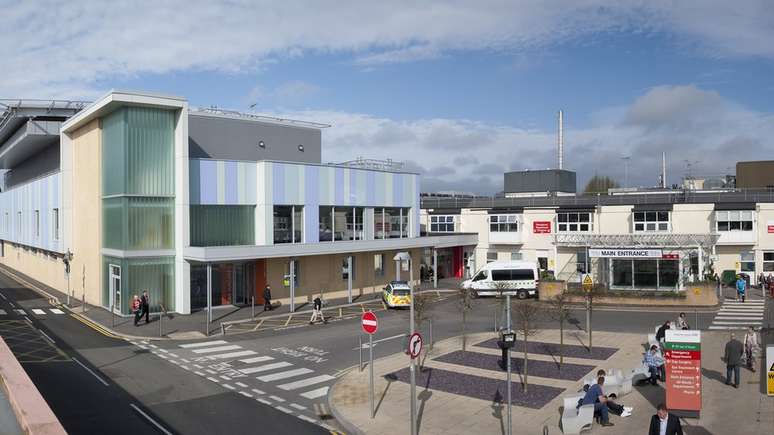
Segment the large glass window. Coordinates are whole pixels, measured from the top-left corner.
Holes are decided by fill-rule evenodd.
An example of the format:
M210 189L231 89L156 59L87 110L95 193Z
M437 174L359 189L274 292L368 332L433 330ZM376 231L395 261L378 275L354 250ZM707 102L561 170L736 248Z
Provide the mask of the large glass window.
M376 239L409 237L410 215L410 208L374 208L374 238Z
M222 246L255 245L255 240L255 207L248 205L190 205L190 246Z
M103 247L122 250L167 249L174 248L174 202L173 198L153 197L130 197L121 196L103 199Z
M59 240L60 235L59 220L59 209L57 208L53 208L52 211L52 239L55 240Z
M586 251L579 251L577 252L576 261L576 271L579 273L584 273L582 274L588 273L587 270L587 258Z
M637 260L633 261L634 271L634 282L637 287L653 288L657 287L658 282L657 273L657 260Z
M498 257L498 253L495 251L488 251L486 255L487 255L487 263L497 261Z
M642 212L634 212L634 232L654 232L669 231L670 217L670 213L667 211L644 211Z
M319 206L319 241L333 241L335 237L334 238L333 211L333 207L327 206Z
M755 272L755 255L753 251L748 251L740 253L740 267L742 272Z
M659 288L665 288L669 287L674 288L677 286L679 278L679 260L662 260L664 259L658 261L659 273Z
M632 261L628 260L612 259L613 283L614 286L620 286L631 287L633 282L632 269Z
M124 258L125 259L103 256L103 291L102 298L103 305L107 307L110 305L109 282L110 277L109 268L111 264L119 266L121 271L121 287L122 295L119 308L121 313L129 314L131 302L133 295L141 295L143 291L148 291L150 300L151 312L157 312L162 304L167 311L175 311L174 262L174 257Z
M489 215L490 228L490 232L519 232L519 216L514 214L508 215Z
M753 231L753 212L749 210L744 210L742 211L717 211L715 214L717 231L721 232L730 231Z
M283 243L301 243L303 236L303 206L274 206L273 212L274 244Z
M364 240L364 229L365 209L361 207L354 207L350 208L348 207L340 209L344 212L344 216L346 220L346 227L343 233L343 240ZM339 209L337 206L337 212Z
M455 231L455 225L456 215L430 215L430 232L435 232L446 233Z
M766 272L774 272L774 252L764 252L763 255L763 271Z
M557 227L559 232L589 232L593 230L593 221L591 212L559 212L557 215Z

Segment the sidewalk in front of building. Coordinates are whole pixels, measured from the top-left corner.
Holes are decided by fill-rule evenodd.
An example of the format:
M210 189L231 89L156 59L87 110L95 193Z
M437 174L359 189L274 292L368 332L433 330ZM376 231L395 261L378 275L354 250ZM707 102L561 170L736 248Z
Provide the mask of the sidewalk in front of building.
M423 364L432 371L417 374L417 408L419 434L504 434L507 411L498 399L505 403L505 373L492 363L499 351L486 341L496 337L490 333L468 336L468 352L461 352L461 339L457 337L437 343ZM565 367L554 377L550 377L551 367L557 364L555 356L530 354L528 363L529 387L533 392L528 400L520 391L522 378L515 370L512 378L514 403L512 414L512 433L529 434L543 434L545 426L550 434L561 434L560 423L563 397L578 394L583 378L593 375L599 368L628 370L639 365L643 354L647 331L640 335L594 332L594 349L613 348L618 350L606 359L601 353L593 356L600 359L580 358L581 352L564 359ZM725 365L720 359L729 334L720 332L702 332L702 387L703 407L700 419L683 419L684 432L689 435L735 433L740 435L769 433L774 424L774 399L761 393L761 369L755 375L742 368L742 381L739 389L724 385ZM410 433L409 385L405 377L409 357L403 354L396 354L374 361L375 419L370 419L368 368L361 372L356 368L343 375L331 389L329 399L336 418L352 432L375 434ZM591 434L645 433L658 404L665 401L665 389L647 384L616 400L622 405L635 407L632 416L626 418L610 415L615 427L605 428L595 423ZM530 340L534 342L559 343L559 332L543 330ZM566 334L565 343L575 345L587 343L587 336L580 331ZM518 342L511 358L521 358ZM486 368L479 361L488 361ZM471 345L483 342L488 345Z
M200 310L187 315L172 313L162 316L158 312L149 314L149 324L143 318L136 328L133 323L134 317L115 315L105 308L88 304L83 305L79 299L71 297L67 306L67 295L32 278L0 264L0 270L22 284L63 306L83 322L102 333L119 338L148 340L171 339L187 340L205 338L209 335L221 333L221 322L229 322L248 321L254 317L256 322L261 319L287 318L290 313L290 304L273 302L273 309L265 312L263 305L247 306L235 306L231 305L214 307L212 311L212 323L206 324L206 310ZM325 312L349 305L347 298L325 299ZM310 316L312 307L310 302L295 305L293 315L302 318ZM380 293L367 293L360 296L353 295L353 304L372 302L379 299ZM422 290L437 290L441 292L448 292L453 283L439 280L439 289L434 289L431 282L422 283Z

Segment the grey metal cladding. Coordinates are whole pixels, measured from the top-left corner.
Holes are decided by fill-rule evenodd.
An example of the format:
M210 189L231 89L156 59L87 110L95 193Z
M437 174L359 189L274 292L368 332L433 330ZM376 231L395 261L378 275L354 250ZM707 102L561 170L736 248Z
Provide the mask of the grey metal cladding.
M319 129L269 123L245 119L239 119L193 114L189 114L189 158L204 158L253 161L270 160L312 163L321 163L321 133ZM261 140L266 147L258 147ZM299 145L303 145L303 151L299 151Z
M540 192L576 192L576 173L573 171L553 169L546 170L537 170L508 172L504 174L504 192L509 193Z
M31 157L22 162L5 174L5 188L9 189L30 180L58 171L60 163L60 148L59 143L56 143L38 152Z

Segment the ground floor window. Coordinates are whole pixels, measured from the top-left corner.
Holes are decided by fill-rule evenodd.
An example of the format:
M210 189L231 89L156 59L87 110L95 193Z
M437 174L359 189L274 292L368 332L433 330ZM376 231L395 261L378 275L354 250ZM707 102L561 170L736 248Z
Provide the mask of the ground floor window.
M740 270L743 272L755 272L755 255L753 251L749 251L740 253Z
M255 263L224 263L222 264L212 264L212 284L211 303L213 307L228 305L245 305L251 303L251 298L255 293ZM192 264L190 270L190 288L191 310L207 308L207 266L203 264Z
M498 257L498 256L497 252L495 252L489 251L491 252L487 252L487 263L497 261Z
M377 277L383 277L384 275L384 254L375 254L374 257L374 276Z
M149 293L151 312L159 311L161 304L168 311L175 311L175 298L174 257L119 258L103 256L103 293L102 298L103 306L109 309L115 302L117 313L130 314L130 305L134 295L141 296L144 290ZM111 289L120 291L120 295L110 294ZM118 282L114 279L118 276ZM112 276L114 281L110 282Z
M522 260L522 253L520 252L511 252L511 260L514 261L518 261Z
M578 251L576 258L576 272L583 274L588 273L587 264L587 258L586 251Z
M763 255L763 271L766 272L774 272L774 252L764 252Z
M679 260L669 259L640 259L636 260L622 259L611 259L611 264L612 286L617 287L645 288L666 289L675 289L679 281Z

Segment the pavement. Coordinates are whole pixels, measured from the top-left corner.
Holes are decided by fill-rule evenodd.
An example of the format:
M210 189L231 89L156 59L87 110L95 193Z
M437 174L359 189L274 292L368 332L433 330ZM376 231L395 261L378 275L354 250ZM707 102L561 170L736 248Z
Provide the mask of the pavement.
M506 374L496 365L500 350L475 344L462 353L460 336L435 343L433 350L423 356L423 372L417 372L419 434L436 434L505 433L506 410L503 404ZM632 369L641 361L647 334L644 329L640 334L596 331L594 335L594 347L615 350L609 358L604 352L585 357L582 353L568 353L561 371L550 369L557 366L556 355L530 354L527 373L528 395L521 392L524 378L518 366L512 377L514 403L520 403L512 408L512 433L545 434L561 434L560 424L562 397L578 393L582 386L582 379L602 368ZM757 374L742 368L742 382L738 390L724 384L725 366L720 358L729 335L727 331L702 331L702 410L699 419L683 418L685 434L769 434L774 426L774 398L762 394L762 361ZM352 433L383 434L410 433L409 385L406 380L408 356L398 353L374 361L375 418L370 418L368 370L351 369L337 379L330 392L331 406L340 423ZM625 418L610 415L615 427L604 428L595 423L592 433L645 433L658 403L665 401L665 390L660 386L639 386L618 400L621 405L634 407L633 415ZM529 339L534 342L559 343L558 330L544 330ZM566 332L565 343L581 346L588 341L583 331ZM468 343L484 343L496 336L492 333L479 333L468 336ZM518 342L512 357L517 364L521 364Z

